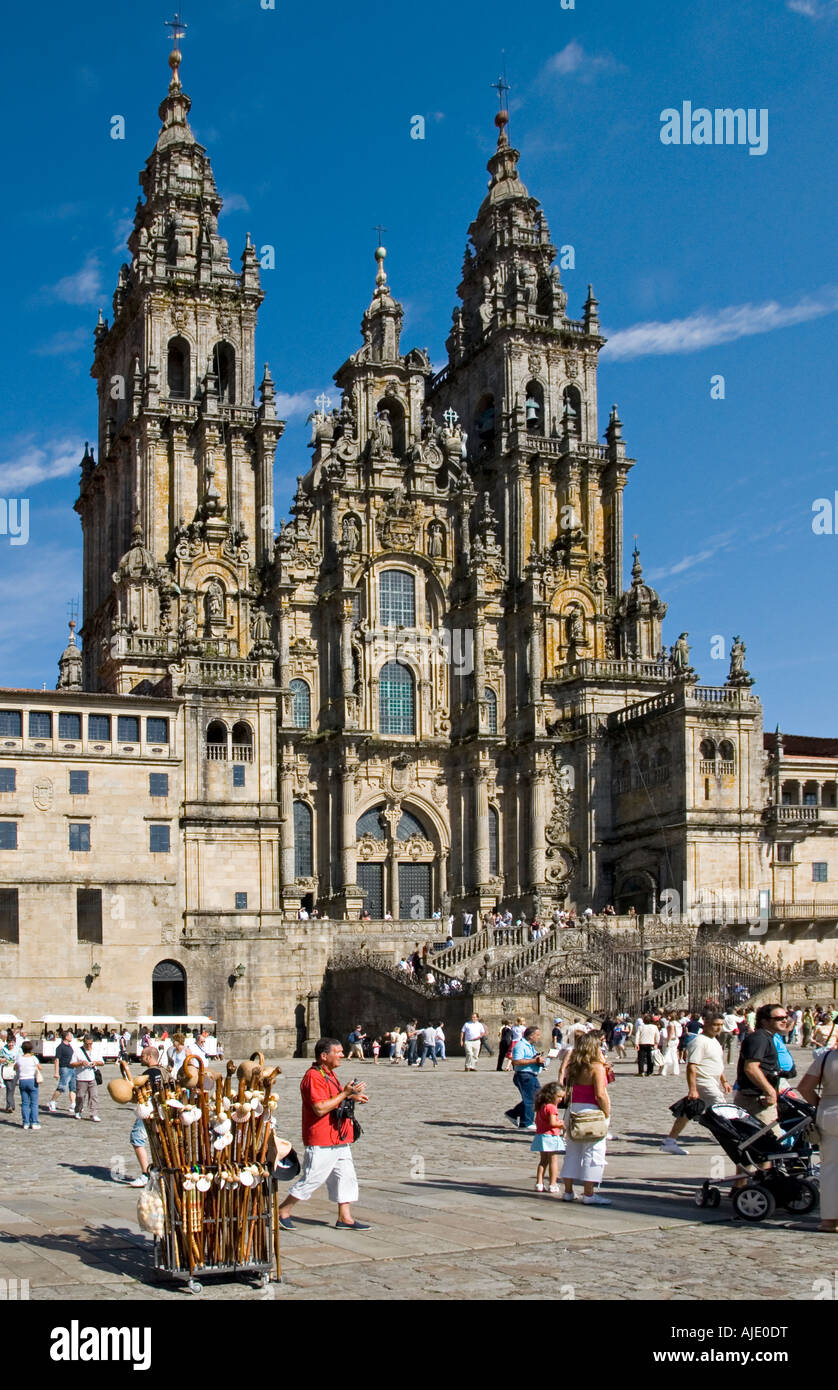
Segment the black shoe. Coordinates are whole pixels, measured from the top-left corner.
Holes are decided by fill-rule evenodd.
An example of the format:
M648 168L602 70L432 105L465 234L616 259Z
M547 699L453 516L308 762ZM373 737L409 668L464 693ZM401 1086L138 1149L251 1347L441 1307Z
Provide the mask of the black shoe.
M351 1223L347 1223L339 1220L336 1223L336 1228L341 1229L365 1231L372 1229L372 1225L357 1220Z
M281 1229L288 1231L296 1229L295 1224L291 1219L280 1215L278 1218Z

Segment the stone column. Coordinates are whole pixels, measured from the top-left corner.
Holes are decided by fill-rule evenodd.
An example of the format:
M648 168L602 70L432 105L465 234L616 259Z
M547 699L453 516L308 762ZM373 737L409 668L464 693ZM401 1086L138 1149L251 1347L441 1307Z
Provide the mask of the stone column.
M356 863L355 794L355 775L357 764L351 759L346 757L341 768L341 849L342 885L344 889L356 883L357 872Z
M396 857L393 848L393 843L391 842L390 850L385 867L389 866L390 874L390 910L395 921L400 917L399 872L399 861Z
M278 662L279 684L281 688L287 689L289 680L289 671L290 661L288 631L288 611L287 604L284 599L280 598L277 612L278 634Z
M488 883L489 871L488 783L485 772L479 769L475 772L473 785L474 825L474 840L473 863L475 888L479 891L480 886Z
M541 771L535 770L530 781L530 800L529 821L530 825L528 862L530 886L535 888L545 882L546 850L545 831L546 827L545 790L545 780Z
M352 696L354 692L354 669L352 655L351 636L352 614L352 601L344 598L342 606L340 641L341 655L342 689L344 698Z
M263 431L257 430L256 438L257 442L255 489L256 525L256 544L255 553L257 566L272 557L274 529L274 513L272 487L273 450Z
M535 610L532 615L532 625L529 642L529 648L530 670L529 675L530 701L534 704L540 701L542 697L542 665L541 616L539 611Z
M280 747L278 768L279 778L280 827L280 878L283 895L293 891L295 881L293 807L293 744L287 743Z
M486 681L485 670L485 637L484 618L481 608L477 605L475 612L473 639L473 666L474 698L478 713L477 727L480 732L481 723L479 713L484 694Z

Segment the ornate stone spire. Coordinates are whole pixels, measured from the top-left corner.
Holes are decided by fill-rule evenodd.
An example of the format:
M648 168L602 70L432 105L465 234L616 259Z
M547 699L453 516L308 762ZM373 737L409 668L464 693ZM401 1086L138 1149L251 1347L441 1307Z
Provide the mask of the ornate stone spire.
M82 690L82 654L76 644L75 633L76 623L74 619L69 621L69 642L59 660L59 677L55 689Z
M365 345L369 345L369 360L384 363L397 363L399 358L400 335L404 308L392 297L384 265L387 252L383 245L379 244L375 252L377 267L374 292L371 303L364 315L361 327Z

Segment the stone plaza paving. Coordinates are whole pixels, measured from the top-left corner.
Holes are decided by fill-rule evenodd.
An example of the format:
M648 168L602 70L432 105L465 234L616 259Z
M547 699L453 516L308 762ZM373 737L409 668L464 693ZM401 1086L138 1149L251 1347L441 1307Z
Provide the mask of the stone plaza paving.
M707 1133L693 1124L683 1135L688 1157L663 1154L658 1147L672 1120L666 1107L685 1092L684 1077L639 1079L630 1051L611 1090L616 1139L611 1142L604 1194L614 1199L612 1208L592 1208L534 1192L535 1157L529 1153L530 1136L511 1129L502 1114L518 1098L509 1075L495 1072L495 1059L481 1058L478 1074L465 1073L461 1057L425 1069L346 1061L340 1075L365 1079L372 1101L358 1111L365 1131L354 1152L362 1191L356 1214L376 1228L364 1234L336 1231L334 1208L323 1193L295 1210L296 1231L282 1234L282 1282L263 1290L246 1281L206 1279L201 1299L307 1300L335 1294L344 1299L511 1299L748 1300L755 1295L749 1279L734 1272L758 1265L760 1297L781 1300L812 1300L814 1279L838 1268L838 1237L817 1233L817 1214L803 1218L780 1212L760 1226L734 1222L727 1198L718 1211L698 1210L693 1199L702 1179L733 1171ZM137 1190L127 1185L138 1169L128 1138L134 1112L100 1093L103 1124L42 1112L42 1131L22 1131L19 1114L0 1117L2 1278L28 1280L30 1299L177 1300L191 1297L178 1286L156 1284L151 1271L151 1239L136 1226ZM298 1083L307 1062L281 1059L279 1128L301 1151ZM40 1093L49 1100L52 1077L48 1074ZM797 1053L798 1073L806 1069L805 1056Z

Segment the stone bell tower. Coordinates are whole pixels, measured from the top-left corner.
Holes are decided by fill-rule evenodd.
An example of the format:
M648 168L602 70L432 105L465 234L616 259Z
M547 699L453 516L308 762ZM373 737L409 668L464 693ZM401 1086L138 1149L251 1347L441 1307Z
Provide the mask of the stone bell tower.
M98 319L92 373L98 384L99 416L98 463L86 449L78 502L84 537L84 686L125 693L165 677L169 664L191 654L246 659L252 652L254 630L265 640L268 620L258 612L259 572L273 551L273 459L284 424L276 419L273 382L266 366L255 405L254 333L262 295L256 254L248 235L238 274L231 266L227 244L217 231L221 204L208 155L188 126L190 100L181 87L179 49L170 53L171 82L160 108L161 130L140 179L142 190L129 243L131 262L121 267L113 300L113 321Z

